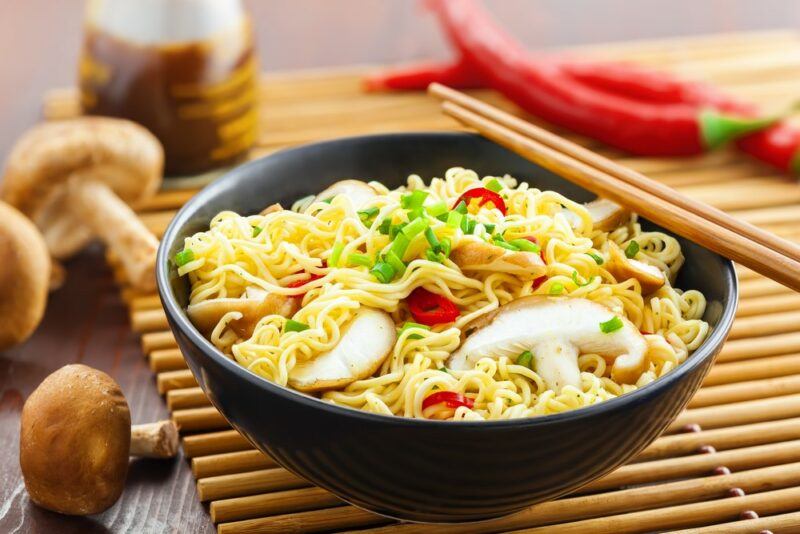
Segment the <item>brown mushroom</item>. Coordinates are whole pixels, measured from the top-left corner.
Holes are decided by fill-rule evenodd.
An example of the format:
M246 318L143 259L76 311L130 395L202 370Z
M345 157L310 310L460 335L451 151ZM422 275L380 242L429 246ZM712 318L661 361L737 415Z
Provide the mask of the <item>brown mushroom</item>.
M0 263L0 324L0 351L20 343L29 337L40 323L45 310L51 269L51 261L44 241L36 226L21 213L7 204L0 202Z
M300 299L276 294L269 293L259 288L250 287L241 298L221 298L206 300L187 306L187 315L200 332L209 337L214 329L225 314L231 312L238 312L241 316L228 322L227 326L243 339L249 338L259 320L265 316L275 314L290 317L297 311Z
M464 271L478 271L503 272L519 276L525 279L534 279L546 274L546 265L539 254L530 252L509 250L492 244L480 241L465 241L452 251L450 259Z
M588 212L593 224L593 229L602 231L609 232L617 228L627 221L631 214L629 210L610 200L602 198L598 198L594 200L584 204L584 206ZM573 212L564 208L563 213L571 224L574 228L580 224L580 218Z
M73 515L87 515L102 512L114 504L123 490L130 455L163 458L176 456L178 441L177 426L169 421L131 427L129 408L118 384L105 373L80 364L66 365L48 376L27 399L22 411L20 442L20 465L27 490L33 502L52 511Z
M8 159L0 196L28 216L41 230L52 256L57 259L69 257L83 248L93 236L98 236L120 258L130 283L140 289L153 289L155 285L155 259L158 241L137 217L128 205L151 196L159 188L163 163L163 151L157 139L142 127L125 120L96 117L86 117L78 119L47 123L34 127L17 142Z
M639 281L643 295L647 295L656 291L664 285L666 281L665 275L658 267L627 257L621 248L614 241L609 241L609 260L605 266L606 270L618 281L622 281L634 278Z
M366 207L377 195L376 190L368 184L362 181L350 179L337 181L317 195L314 200L315 202L326 201L331 199L339 195L343 195L349 198L356 210Z

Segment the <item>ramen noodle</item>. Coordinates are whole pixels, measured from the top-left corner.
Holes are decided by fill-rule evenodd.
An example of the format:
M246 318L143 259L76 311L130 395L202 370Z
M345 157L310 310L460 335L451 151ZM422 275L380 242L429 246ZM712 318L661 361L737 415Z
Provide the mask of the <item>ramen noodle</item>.
M185 239L185 248L175 256L178 272L190 281L189 316L215 347L252 372L279 385L299 389L334 404L385 415L452 420L494 420L554 414L602 402L644 386L678 367L706 338L710 326L702 320L707 302L701 292L672 287L684 259L677 239L658 231L643 231L635 215L604 199L582 205L554 191L541 190L508 176L482 178L469 169L453 168L427 185L420 176L410 175L405 186L390 190L379 182L342 181L316 196L298 200L289 210L272 205L259 214L246 216L225 210L213 218L208 229Z

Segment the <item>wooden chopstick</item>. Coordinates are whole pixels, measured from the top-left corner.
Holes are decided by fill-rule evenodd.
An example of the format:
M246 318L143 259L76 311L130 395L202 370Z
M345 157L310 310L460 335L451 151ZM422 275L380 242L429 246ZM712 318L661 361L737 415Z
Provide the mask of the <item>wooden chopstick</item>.
M601 196L606 197L640 214L663 227L740 263L794 290L800 290L800 262L769 247L757 239L751 239L713 221L696 212L673 203L670 199L657 196L573 156L572 148L577 146L562 140L567 143L554 148L451 101L448 97L442 104L444 112L476 130L483 135L534 162ZM435 85L430 88L438 96L449 95L450 89ZM531 124L530 128L539 129Z
M450 101L537 141L550 148L565 153L582 162L689 211L696 213L706 219L779 252L788 257L800 262L800 245L787 240L747 222L731 216L717 208L685 196L674 189L577 144L498 108L458 91L434 82L428 89L431 94L446 101Z

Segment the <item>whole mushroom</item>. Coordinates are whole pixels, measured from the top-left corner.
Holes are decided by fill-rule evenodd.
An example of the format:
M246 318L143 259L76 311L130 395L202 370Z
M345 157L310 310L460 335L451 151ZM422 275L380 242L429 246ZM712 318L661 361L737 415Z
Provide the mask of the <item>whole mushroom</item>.
M13 205L30 218L41 230L51 254L56 259L66 258L80 251L93 236L98 236L121 261L131 285L147 291L155 288L155 259L158 242L155 236L147 230L128 205L149 197L159 189L163 164L163 150L157 139L144 128L126 120L97 117L85 117L77 119L41 124L28 131L17 143L9 156L0 190L0 198Z
M36 226L21 213L7 204L0 202L0 260L0 341L0 351L18 344L29 338L40 322L45 310L51 273L51 262L46 245Z
M171 420L131 427L129 407L118 384L105 373L80 364L66 365L48 376L26 400L21 417L20 464L28 494L37 505L59 513L74 515L88 515L104 511L116 502L124 487L130 455L160 458L174 457L177 452L178 438L176 425Z

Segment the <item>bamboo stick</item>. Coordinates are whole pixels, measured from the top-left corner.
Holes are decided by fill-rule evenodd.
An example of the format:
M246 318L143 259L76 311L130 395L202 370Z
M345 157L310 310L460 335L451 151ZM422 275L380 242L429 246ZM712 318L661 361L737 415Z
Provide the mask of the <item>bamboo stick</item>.
M218 534L298 534L325 531L332 531L350 528L384 524L393 521L381 516L350 506L344 506L320 510L245 520L218 524Z
M787 293L747 299L740 301L737 310L737 317L749 317L767 313L771 313L794 310L800 309L800 293L793 293Z
M214 406L207 407L187 408L173 411L172 415L172 419L179 427L183 431L189 432L224 429L230 428L230 424Z
M241 451L201 456L193 458L191 463L194 476L199 479L203 478L264 469L275 467L277 465L273 459L260 451L254 449Z
M270 468L261 470L203 478L197 481L198 496L202 502L257 493L291 489L310 486L309 482L282 468Z
M193 387L197 386L196 380L189 369L182 369L184 370L166 371L158 374L156 380L159 393L163 394L170 390Z
M160 298L155 294L150 295L136 296L129 299L129 305L132 312L150 309L161 309L161 303Z
M140 212L149 212L161 210L176 210L188 202L200 189L184 189L182 190L176 189L174 190L162 190L152 197L144 199L133 206L135 211Z
M752 224L758 224L783 223L791 222L800 223L800 210L795 206L784 206L780 207L773 207L745 210L734 211L732 214L739 218L746 220Z
M227 430L183 437L183 444L184 456L188 458L192 458L200 456L205 456L222 453L239 451L252 449L252 445L240 434L234 430Z
M211 517L213 523L297 512L316 509L322 509L338 505L345 504L339 498L327 491L317 487L304 488L214 501L208 506Z
M743 339L728 341L723 347L717 359L718 363L725 362L729 362L791 353L800 352L800 332L787 333L757 338Z
M170 410L177 410L185 408L191 408L210 405L210 401L200 387L190 387L192 388L176 389L170 390L166 392L166 397L167 405Z
M800 394L738 402L725 405L691 409L687 410L680 414L666 431L675 432L689 424L697 424L706 429L719 428L800 416Z
M164 310L159 308L142 310L131 313L131 326L134 332L141 333L147 332L162 331L169 328Z
M696 408L770 397L800 393L800 374L767 380L755 380L702 388L689 403L689 408Z
M759 532L800 532L800 512L794 512L792 513L781 514L755 519L749 519L745 521L740 520L728 523L675 531L671 534L749 534Z
M759 337L767 335L790 332L797 329L800 324L800 311L774 313L742 318L736 321L731 329L729 336L731 340L746 338Z
M146 353L159 349L177 348L177 343L171 331L148 332L141 336L142 350Z
M785 376L800 373L800 354L790 354L790 355L767 357L751 360L718 364L713 367L703 383L704 387L724 384Z
M179 349L162 349L152 351L149 355L151 369L156 372L168 371L172 370L185 369L187 366L185 359Z
M792 292L791 290L772 280L771 279L762 277L757 279L744 281L740 284L740 298L744 299L761 297L769 295L773 295Z

